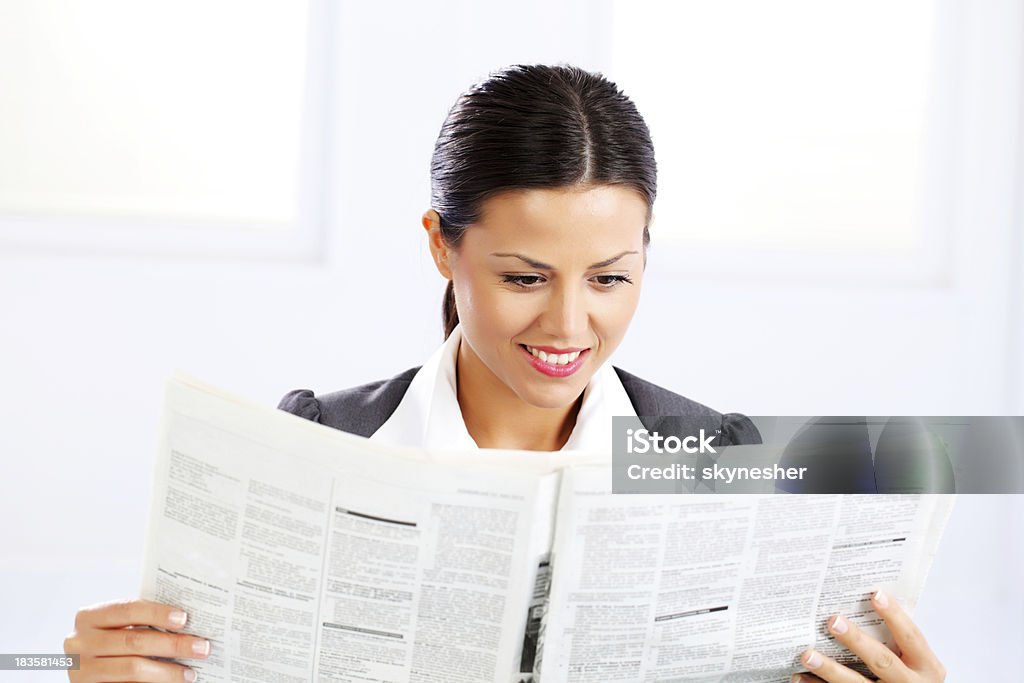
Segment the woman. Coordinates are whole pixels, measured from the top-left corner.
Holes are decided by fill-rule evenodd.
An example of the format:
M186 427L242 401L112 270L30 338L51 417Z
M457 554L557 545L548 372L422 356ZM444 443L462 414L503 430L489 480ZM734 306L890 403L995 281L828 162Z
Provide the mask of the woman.
M720 444L760 443L758 432L744 416L722 414L610 365L607 361L623 339L640 297L656 183L654 152L647 127L632 102L605 78L570 67L518 66L496 73L461 96L445 120L432 158L432 207L421 218L435 265L448 282L443 307L446 341L425 364L385 380L318 397L308 390L290 391L278 406L311 420L386 443L429 447L537 450L606 449L611 415L681 415L713 420L721 424ZM207 642L195 636L129 628L146 625L180 630L186 617L171 606L129 600L82 609L64 652L82 654L81 671L69 673L72 681L188 681L191 669L147 657L207 657ZM879 596L872 602L903 648L902 660L844 620L830 620L830 630L886 682L943 681L943 668L898 605ZM821 677L804 674L806 681L863 681L859 674L811 651L802 660Z
M281 402L280 408L337 428L389 443L422 446L543 450L606 448L611 415L674 415L712 417L728 443L760 442L755 428L742 415L725 416L605 363L623 339L639 300L656 185L654 151L646 125L633 104L610 82L582 71L544 67L516 67L497 74L464 94L450 111L436 143L431 166L433 206L421 217L433 259L448 283L442 310L446 344L421 368L413 368L390 379L317 398L308 390L290 392Z

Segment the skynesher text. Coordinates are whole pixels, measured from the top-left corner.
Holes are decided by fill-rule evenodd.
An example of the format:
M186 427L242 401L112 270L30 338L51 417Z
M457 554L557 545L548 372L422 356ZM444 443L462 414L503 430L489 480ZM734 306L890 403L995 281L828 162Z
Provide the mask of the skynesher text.
M741 480L802 480L808 468L784 468L777 464L770 467L729 467L716 464L712 467L702 467L700 480L714 480L728 483ZM627 476L633 480L659 480L663 479L690 480L696 479L697 466L677 464L660 467L651 467L634 464L627 467Z

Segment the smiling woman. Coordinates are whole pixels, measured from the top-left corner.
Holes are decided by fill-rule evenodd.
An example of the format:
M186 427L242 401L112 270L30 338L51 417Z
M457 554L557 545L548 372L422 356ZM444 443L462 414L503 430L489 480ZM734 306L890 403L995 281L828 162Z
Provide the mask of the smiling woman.
M442 308L446 343L420 368L413 368L388 380L317 397L309 390L292 391L279 403L283 410L385 443L424 447L610 451L611 416L700 416L721 426L720 444L760 442L755 427L742 415L725 415L611 366L609 360L625 335L639 302L657 177L653 146L646 124L630 99L604 77L571 67L515 66L494 74L459 97L443 124L431 160L431 206L421 218L438 272L449 281Z

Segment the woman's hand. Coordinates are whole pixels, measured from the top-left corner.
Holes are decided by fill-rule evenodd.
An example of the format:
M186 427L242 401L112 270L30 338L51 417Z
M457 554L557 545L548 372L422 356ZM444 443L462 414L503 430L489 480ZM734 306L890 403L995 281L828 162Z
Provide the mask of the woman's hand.
M93 683L123 681L134 681L148 683L178 683L195 680L195 672L190 668L173 663L154 660L149 657L163 657L180 659L208 657L210 649L209 641L188 634L168 633L137 627L150 626L166 629L183 629L187 619L186 613L175 607L144 600L120 600L79 609L75 619L75 629L64 641L64 654L80 654L80 670L67 672L72 683Z
M879 590L872 598L872 605L888 627L902 653L899 657L882 643L864 633L855 625L838 615L829 620L829 630L838 641L859 657L882 683L941 683L946 678L946 669L931 650L919 629L897 603ZM854 671L813 650L807 650L800 659L813 674L805 673L793 675L792 681L802 683L865 683L868 679Z

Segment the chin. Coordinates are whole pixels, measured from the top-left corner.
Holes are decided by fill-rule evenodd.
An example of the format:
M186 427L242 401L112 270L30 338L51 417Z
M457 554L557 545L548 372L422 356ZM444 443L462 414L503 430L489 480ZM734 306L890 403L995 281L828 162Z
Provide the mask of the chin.
M536 387L526 387L524 392L517 392L520 398L525 402L538 408L551 409L565 408L577 400L583 392L586 386L586 381L581 385L574 384L570 385L566 384L561 386L540 388Z

